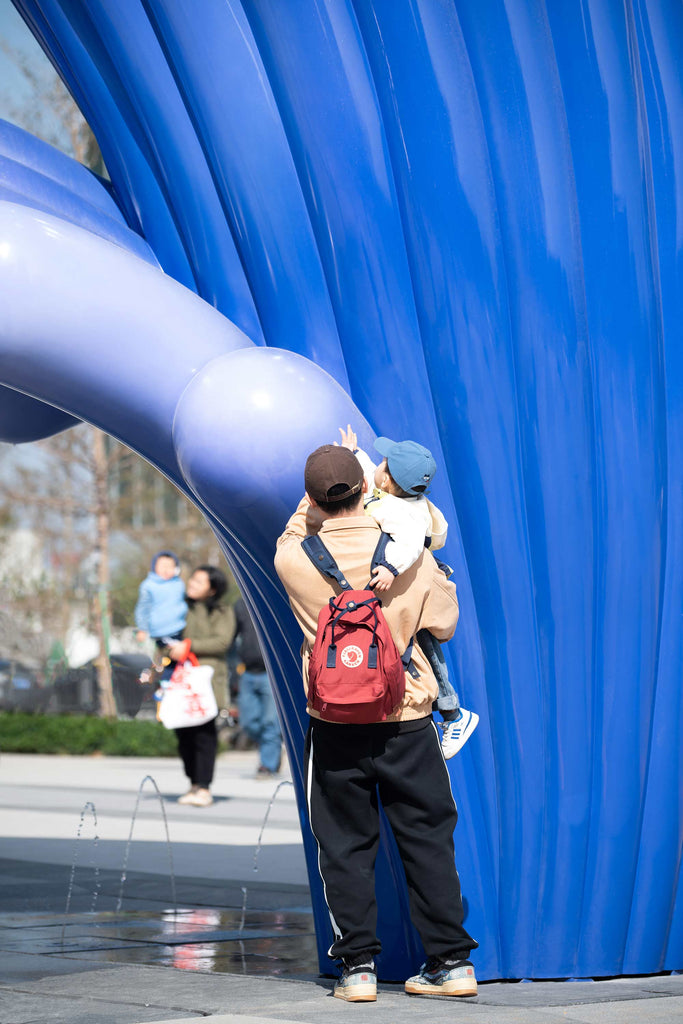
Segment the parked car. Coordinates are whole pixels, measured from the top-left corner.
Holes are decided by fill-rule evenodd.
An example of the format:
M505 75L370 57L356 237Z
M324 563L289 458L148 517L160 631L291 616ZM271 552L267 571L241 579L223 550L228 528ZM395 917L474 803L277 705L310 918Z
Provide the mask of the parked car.
M53 694L49 710L61 713L86 714L97 714L99 710L99 695L96 663L92 661L76 669L68 669L56 678L52 690ZM135 653L111 655L110 660L112 671L112 684L117 713L122 716L133 717L137 714L145 698L149 696L154 688L138 682L141 672L150 666L150 659L145 655Z
M0 659L0 710L7 711L44 711L49 703L51 692L51 688L44 685L44 680L41 673L14 659Z

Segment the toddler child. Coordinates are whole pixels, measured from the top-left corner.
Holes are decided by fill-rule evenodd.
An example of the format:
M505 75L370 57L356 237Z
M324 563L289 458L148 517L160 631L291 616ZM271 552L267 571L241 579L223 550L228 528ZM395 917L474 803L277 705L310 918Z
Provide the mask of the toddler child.
M385 458L377 467L365 452L357 447L357 437L349 425L346 431L341 428L342 445L353 451L361 464L368 483L365 510L391 538L386 548L384 564L374 569L372 586L378 593L388 590L395 576L405 571L415 562L423 548L439 549L445 544L448 526L443 514L426 496L436 469L436 462L428 449L412 441L394 442L381 436L375 443L375 448ZM440 690L435 706L443 718L442 750L445 758L453 757L469 738L478 724L479 716L461 707L458 696L450 682L440 643L426 630L420 630L415 638L429 660ZM438 561L439 568L449 577L452 569Z
M187 613L184 584L180 577L180 567L178 557L171 551L163 550L154 555L151 561L151 570L140 585L138 599L134 612L138 643L142 642L149 636L154 639L157 647L161 651L172 643L181 639Z

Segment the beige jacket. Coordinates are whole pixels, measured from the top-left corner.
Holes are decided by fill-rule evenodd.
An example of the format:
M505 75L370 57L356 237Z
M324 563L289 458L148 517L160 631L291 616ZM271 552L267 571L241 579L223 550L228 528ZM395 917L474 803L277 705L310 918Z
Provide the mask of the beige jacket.
M425 550L408 570L394 580L389 591L382 596L383 612L399 652L403 653L419 629L426 628L441 642L452 638L458 619L458 604L455 587L438 568L431 554ZM301 547L301 541L306 535L306 512L309 504L303 499L278 541L275 559L275 567L289 597L291 607L304 633L302 652L304 686L307 691L308 663L315 639L318 613L339 588L316 569ZM376 522L365 514L357 516L327 519L319 530L321 538L354 589L363 589L370 579L370 562L379 539L380 529ZM405 720L422 718L429 715L438 691L436 680L425 656L416 643L412 660L419 673L418 680L406 672L406 692L401 706L389 720Z

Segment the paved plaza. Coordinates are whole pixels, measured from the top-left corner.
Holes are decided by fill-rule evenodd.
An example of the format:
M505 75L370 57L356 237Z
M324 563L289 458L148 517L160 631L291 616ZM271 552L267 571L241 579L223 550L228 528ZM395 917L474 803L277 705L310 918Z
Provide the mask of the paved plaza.
M331 997L332 978L320 977L298 814L286 768L278 780L255 779L256 753L232 752L218 759L214 806L203 809L177 806L176 799L185 789L180 762L173 759L70 757L0 754L0 1024L139 1024L149 1021L261 1024L268 1022L315 1024L327 1018L393 1024L458 1020L496 1024L664 1024L683 1021L683 976L667 975L594 982L484 983L476 1000L408 998L399 985L380 984L377 1004L347 1004Z

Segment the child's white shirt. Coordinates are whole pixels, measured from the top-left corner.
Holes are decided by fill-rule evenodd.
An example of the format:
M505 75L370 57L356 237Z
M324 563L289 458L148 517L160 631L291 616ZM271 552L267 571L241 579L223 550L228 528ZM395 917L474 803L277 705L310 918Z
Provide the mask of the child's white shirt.
M367 454L359 449L355 454L361 464L369 488L365 500L365 512L373 517L383 531L391 536L385 552L385 561L399 574L405 572L417 559L424 548L426 539L430 540L430 550L437 550L445 544L448 527L447 521L439 509L423 495L406 498L400 498L378 489L374 485L375 466Z

